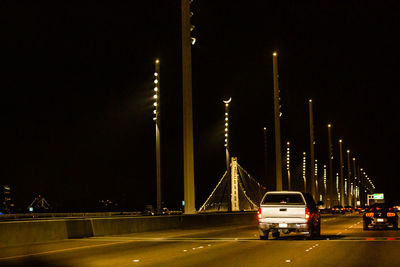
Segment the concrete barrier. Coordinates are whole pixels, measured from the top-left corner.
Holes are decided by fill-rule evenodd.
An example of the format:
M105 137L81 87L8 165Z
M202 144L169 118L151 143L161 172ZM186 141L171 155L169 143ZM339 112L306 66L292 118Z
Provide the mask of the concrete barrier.
M187 215L128 217L93 218L71 219L47 220L16 221L0 222L0 247L11 246L67 239L72 238L80 238L98 236L103 236L125 234L150 231L170 229L188 229L226 225L257 225L256 213L252 212L239 212L241 213L205 214Z

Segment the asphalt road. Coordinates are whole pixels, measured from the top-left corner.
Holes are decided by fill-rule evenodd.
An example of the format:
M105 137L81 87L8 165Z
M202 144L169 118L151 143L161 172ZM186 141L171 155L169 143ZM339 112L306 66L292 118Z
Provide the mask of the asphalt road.
M201 229L160 231L148 233L141 233L119 236L103 237L69 240L26 246L4 248L0 249L0 266L219 266L322 266L400 266L400 231L386 230L374 230L362 231L362 215L327 215L322 218L322 236L317 240L307 240L300 234L281 235L279 239L259 240L257 228L245 226L239 227L218 227Z

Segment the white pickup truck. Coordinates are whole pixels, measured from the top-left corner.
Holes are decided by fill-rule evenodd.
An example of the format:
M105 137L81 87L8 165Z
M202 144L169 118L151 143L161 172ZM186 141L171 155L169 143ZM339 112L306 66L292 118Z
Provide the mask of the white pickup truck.
M319 210L313 198L310 194L296 191L269 191L264 196L261 202L258 212L259 229L260 239L267 239L270 232L272 233L272 237L278 238L281 233L287 234L291 232L300 232L305 234L311 239L320 235L320 215ZM324 205L319 200L318 205Z

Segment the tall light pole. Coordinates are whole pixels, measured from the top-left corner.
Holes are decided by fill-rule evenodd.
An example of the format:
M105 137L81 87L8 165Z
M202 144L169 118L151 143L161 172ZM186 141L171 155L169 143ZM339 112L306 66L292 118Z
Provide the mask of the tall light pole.
M327 187L327 166L325 165L323 165L323 186L324 190L323 199L325 206L325 208L328 207L329 203L327 203L328 196Z
M339 201L336 203L340 204L341 202L340 188L340 184L339 179L340 181L339 173L336 173L336 191L335 189L336 195L336 199Z
M267 128L265 127L263 128L264 140L264 158L265 176L265 182L264 180L265 185L267 185L268 175L268 150L267 133Z
M193 214L196 212L195 207L195 196L194 173L194 162L193 139L193 126L192 103L192 79L191 56L191 50L192 40L190 33L193 28L190 22L191 13L190 10L190 0L181 0L181 10L182 16L181 20L182 32L182 76L183 98L183 154L184 176L184 214Z
M224 134L225 138L225 142L226 160L227 176L229 173L230 165L230 161L229 144L229 105L232 99L230 98L227 100L225 100L223 101L225 105L225 132Z
M279 97L279 90L278 75L278 71L277 54L275 51L273 54L273 72L274 94L274 111L275 117L274 115L275 129L275 151L276 173L276 190L281 192L282 188L282 176L281 155L280 132L280 120Z
M286 155L286 164L288 180L288 189L290 192L291 188L291 184L290 167L290 142L287 142Z
M339 142L339 146L340 160L340 202L343 207L345 206L344 190L344 186L343 167L343 158L342 145L342 141L340 138Z
M306 171L306 152L303 152L303 166L302 164L303 168L302 172L303 174L303 178L304 188L304 192L307 192Z
M364 186L364 182L362 174L363 168L360 168L360 166L358 166L358 173L360 188L360 202L363 207L365 205L364 192L365 187Z
M356 205L358 206L357 200L358 196L359 188L358 183L358 179L356 169L356 158L353 158L353 167L354 183L354 188L353 199L355 200L353 200L355 204Z
M334 186L333 169L333 150L332 143L331 128L332 128L331 124L328 124L328 172L328 190L329 202L328 206L329 208L333 206L334 206L337 195L334 190Z
M316 192L317 196L316 201L320 200L319 188L318 175L318 166L317 159L315 159L314 168L314 172L315 182Z
M348 201L348 205L353 205L352 201L353 197L353 182L351 178L351 173L350 156L350 150L347 150L347 164L348 176L347 180L348 182L347 189Z
M314 133L313 118L312 101L313 100L309 99L309 120L310 140L310 166L311 188L311 194L314 198L315 200L320 199L316 196L318 196L318 194L316 186L315 169L314 162L314 147L315 143L314 138Z
M160 117L159 113L160 109L159 105L160 93L159 94L160 88L160 63L159 59L156 59L155 62L154 85L154 108L153 112L155 124L156 136L156 181L157 203L157 213L161 213L162 209L161 186L161 158L160 137L160 132L159 128L160 122Z

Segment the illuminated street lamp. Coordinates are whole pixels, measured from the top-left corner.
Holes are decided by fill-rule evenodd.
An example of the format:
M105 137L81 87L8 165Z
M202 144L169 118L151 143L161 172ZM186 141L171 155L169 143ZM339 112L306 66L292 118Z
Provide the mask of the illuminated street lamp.
M324 191L325 201L327 197L327 166L325 165L323 165L323 179Z
M226 162L227 174L229 173L230 163L229 144L229 105L232 99L230 98L227 100L225 100L223 101L225 105L225 113L224 126L225 132L224 130L225 143L224 143L226 155Z
M317 159L315 159L314 164L314 172L315 182L316 192L318 195L318 199L322 201L322 193L321 195L319 191L318 188L319 190L318 174L318 166Z
M291 188L291 184L290 169L290 142L287 142L286 160L286 164L288 179L288 189L290 192Z
M161 161L160 138L160 130L159 126L160 126L159 120L160 116L159 115L160 107L159 103L160 99L160 63L159 59L156 59L155 62L154 85L154 94L153 98L154 100L153 107L154 105L153 116L154 114L153 120L155 121L156 139L156 181L157 203L157 213L161 213L162 208L161 205L162 201L161 196Z

